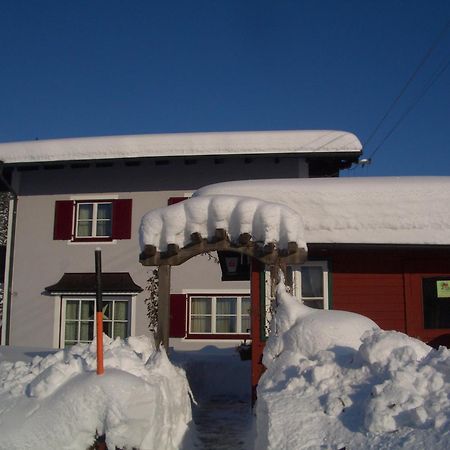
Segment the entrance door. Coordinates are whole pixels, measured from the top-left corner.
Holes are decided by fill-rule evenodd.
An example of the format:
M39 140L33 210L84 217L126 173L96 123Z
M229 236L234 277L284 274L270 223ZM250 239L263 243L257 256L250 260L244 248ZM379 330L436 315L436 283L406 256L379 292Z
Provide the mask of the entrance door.
M441 336L450 333L450 261L446 260L421 260L407 263L405 270L406 327L407 333L411 336L419 338L424 341L428 342Z

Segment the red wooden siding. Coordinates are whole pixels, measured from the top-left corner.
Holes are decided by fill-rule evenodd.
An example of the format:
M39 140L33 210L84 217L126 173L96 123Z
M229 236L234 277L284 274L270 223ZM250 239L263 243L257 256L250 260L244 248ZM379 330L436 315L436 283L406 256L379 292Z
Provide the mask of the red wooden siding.
M112 239L131 239L132 211L132 199L120 199L113 201L112 226Z
M185 337L186 333L186 318L187 298L185 294L170 294L170 327L169 331L170 337Z
M436 247L396 247L378 246L351 248L313 245L309 256L329 261L331 285L331 307L334 309L350 311L362 314L372 319L383 329L402 331L426 341L441 334L449 333L450 329L432 330L425 330L422 302L422 278L431 274L450 274L450 261L448 249Z
M73 224L74 202L71 200L67 201L56 201L55 204L54 234L54 240L69 240L72 238Z
M383 329L406 332L404 281L402 257L390 251L382 252L378 251L372 252L367 251L349 252L341 251L334 254L332 258L332 309L346 310L362 314L371 318Z

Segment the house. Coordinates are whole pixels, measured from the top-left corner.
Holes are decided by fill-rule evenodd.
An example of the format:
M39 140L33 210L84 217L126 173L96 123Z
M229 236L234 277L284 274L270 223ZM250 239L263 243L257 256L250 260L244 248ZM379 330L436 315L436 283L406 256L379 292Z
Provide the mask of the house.
M177 134L101 137L0 143L3 189L15 194L10 199L1 344L58 348L92 339L95 334L95 308L94 251L98 246L102 250L105 329L111 337L149 334L146 299L150 294L146 288L153 269L141 265L138 258L140 252L138 230L141 218L147 211L161 208L189 197L202 186L225 181L280 178L333 177L357 160L361 153L361 143L352 133L334 131L274 131L266 132L181 133ZM249 335L249 281L231 276L224 282L215 254L200 254L171 271L170 291L173 308L171 345L181 348L186 346L198 348L212 342L218 347L233 345ZM248 264L243 258L239 263L244 268Z
M157 264L165 270L174 264L178 264L204 249L222 249L248 255L251 259L251 333L254 389L262 371L261 354L267 337L274 295L271 266L284 269L287 284L294 295L310 307L351 311L365 315L375 321L381 328L400 331L428 342L444 342L450 331L450 211L444 206L450 203L450 177L381 177L377 178L331 178L255 180L224 182L201 188L184 203L149 212L141 221L142 264ZM202 320L201 327L211 323L211 311L195 300L189 307L195 309L195 318ZM169 328L167 312L160 321L163 330ZM188 326L190 318L186 316L184 321ZM184 311L177 309L177 316Z

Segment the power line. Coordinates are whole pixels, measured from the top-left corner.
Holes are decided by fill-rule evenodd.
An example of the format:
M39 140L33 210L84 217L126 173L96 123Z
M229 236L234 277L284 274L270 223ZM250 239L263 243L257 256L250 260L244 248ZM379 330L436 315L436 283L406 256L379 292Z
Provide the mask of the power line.
M399 94L395 97L393 101L381 119L370 134L363 144L363 148L366 147L380 128L394 108L400 99L404 94L409 86L415 78L418 73L428 60L435 49L439 43L444 37L450 28L450 19L449 19L442 30L437 36L425 54L422 58L409 78L401 90Z
M370 155L368 159L371 160L376 153L386 141L393 133L419 102L427 93L440 77L447 69L450 65L450 58L446 61L444 60L437 71L435 71L425 87L408 108L404 112L397 121L391 128L379 144L375 149Z

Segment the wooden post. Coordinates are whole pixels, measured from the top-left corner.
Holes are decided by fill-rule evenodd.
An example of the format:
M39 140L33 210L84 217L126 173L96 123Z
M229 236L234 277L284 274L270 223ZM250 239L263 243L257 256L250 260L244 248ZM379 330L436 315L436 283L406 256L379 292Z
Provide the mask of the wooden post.
M261 289L261 272L264 266L257 260L253 257L251 264L251 328L252 350L251 380L252 390L252 405L256 400L256 390L259 380L265 369L262 363L262 359L265 342L264 337L262 334L264 325L262 322L262 296L263 292Z
M170 315L170 265L163 265L158 267L159 281L158 304L158 326L156 338L156 344L158 350L161 343L167 352L169 348L169 337Z
M97 350L97 374L100 375L104 374L103 347L103 313L102 290L102 283L101 274L102 270L101 263L101 250L96 248L95 253L95 260L96 282L96 318L97 334L96 338Z

